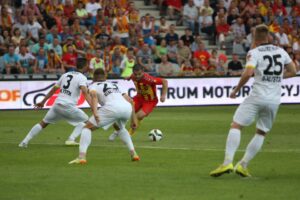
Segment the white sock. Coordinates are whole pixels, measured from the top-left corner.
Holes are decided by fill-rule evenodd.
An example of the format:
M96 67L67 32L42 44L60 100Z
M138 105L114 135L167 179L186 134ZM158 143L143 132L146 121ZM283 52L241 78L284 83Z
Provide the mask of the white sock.
M85 158L86 153L88 148L91 143L91 130L87 128L83 128L81 135L80 141L79 152L81 156L82 154Z
M226 144L225 157L223 165L227 165L233 162L233 159L236 151L239 146L240 143L241 131L238 129L231 128L228 135Z
M241 162L240 162L242 166L246 168L250 160L252 160L254 156L258 153L262 146L264 141L264 136L259 134L255 134L255 135L252 139L248 145L246 149L246 151L243 158L242 158Z
M35 125L34 125L30 131L22 142L27 144L30 140L38 134L39 134L42 129L43 129L41 125L39 123Z
M129 151L132 152L134 151L134 146L132 142L132 140L127 130L127 129L124 128L124 129L119 130L119 136L121 140L125 143Z
M83 123L79 123L74 129L72 133L69 137L68 140L75 141L76 138L81 134L82 130L85 125L85 123L81 122Z

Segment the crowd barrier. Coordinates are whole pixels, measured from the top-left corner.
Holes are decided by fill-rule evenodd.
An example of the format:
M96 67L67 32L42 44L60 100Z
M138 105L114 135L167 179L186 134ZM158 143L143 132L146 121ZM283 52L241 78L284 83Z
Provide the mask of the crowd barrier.
M173 78L167 79L169 83L168 93L166 101L163 103L159 103L158 106L192 106L215 105L229 105L238 104L242 102L244 98L248 96L251 90L251 86L253 82L253 77L241 90L236 99L230 99L229 95L232 90L237 84L240 78L238 77L226 78ZM47 93L55 83L56 81L43 80L29 81L0 81L0 110L11 109L33 109L35 103L39 102ZM282 86L282 94L281 103L300 103L300 76L284 80ZM130 96L134 96L136 93L133 82L119 79L114 79L109 81L117 82L122 88L124 92L127 90ZM47 102L45 107L48 108L54 103L59 91L57 91ZM78 102L78 106L82 108L89 107L83 96L81 96ZM158 87L158 96L160 96L161 91L161 87Z

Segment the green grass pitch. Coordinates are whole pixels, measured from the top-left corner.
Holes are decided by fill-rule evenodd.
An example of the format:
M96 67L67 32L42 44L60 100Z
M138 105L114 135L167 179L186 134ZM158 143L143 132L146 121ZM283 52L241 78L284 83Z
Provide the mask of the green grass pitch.
M158 108L143 122L138 132L133 138L136 149L142 160L137 163L131 162L126 148L119 139L112 143L108 141L108 137L112 130L107 131L99 130L93 133L92 145L88 153L88 164L83 166L73 166L66 164L78 155L78 147L66 147L62 144L74 128L65 122L47 127L42 133L32 140L27 149L21 149L17 146L34 124L42 119L46 111L0 111L0 200L93 200L97 199L160 200L186 199L191 200L224 200L247 199L251 200L264 199L280 200L284 199L295 200L300 199L300 105L282 105L280 109L274 127L267 137L262 150L251 162L249 168L253 178L241 178L233 173L217 178L208 177L209 172L220 164L223 159L225 142L232 117L237 106L201 107ZM243 151L255 132L255 125L243 129L241 144L236 156L236 161L243 156ZM164 135L163 141L155 142L149 141L147 134L152 128L160 128Z

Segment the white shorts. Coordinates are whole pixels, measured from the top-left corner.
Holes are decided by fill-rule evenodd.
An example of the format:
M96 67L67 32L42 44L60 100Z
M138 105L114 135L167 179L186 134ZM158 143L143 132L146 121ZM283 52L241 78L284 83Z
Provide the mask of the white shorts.
M102 129L106 130L112 125L115 123L117 124L120 129L126 128L125 127L127 122L131 117L132 112L132 108L130 104L128 102L128 106L127 104L122 104L122 106L110 106L112 105L106 106L106 105L98 109L98 114L100 118L100 122L101 123L97 124L95 119L94 116L91 116L89 120L92 124L99 128L104 128Z
M241 125L242 126L248 126L252 124L254 121L256 117L257 119L256 128L266 132L270 131L271 129L275 118L279 107L279 104L262 103L255 103L248 99L247 99L241 104L240 104L235 113L233 119L233 121Z
M88 116L80 109L75 106L71 105L54 104L47 113L43 120L45 122L51 124L53 124L60 120L65 120L70 124L74 126L75 126L82 122L86 122L88 120Z

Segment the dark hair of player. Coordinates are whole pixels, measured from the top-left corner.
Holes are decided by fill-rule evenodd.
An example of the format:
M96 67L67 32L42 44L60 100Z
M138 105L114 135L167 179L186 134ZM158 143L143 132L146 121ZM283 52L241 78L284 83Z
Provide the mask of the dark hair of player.
M80 70L84 69L85 66L86 68L87 63L87 59L83 58L77 58L77 62L76 60L77 65L76 66L78 70Z
M104 70L105 69L99 68L95 70L93 76L93 80L94 82L98 81L105 80L106 74Z
M133 71L138 71L142 70L143 72L143 68L144 69L142 65L138 64L135 64L133 68Z

